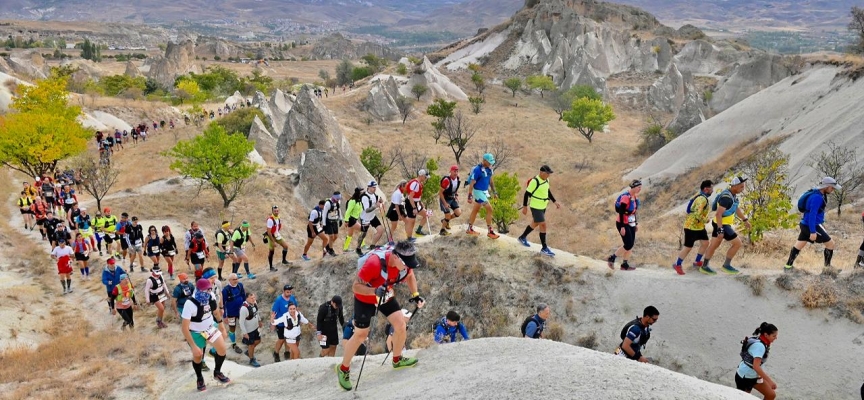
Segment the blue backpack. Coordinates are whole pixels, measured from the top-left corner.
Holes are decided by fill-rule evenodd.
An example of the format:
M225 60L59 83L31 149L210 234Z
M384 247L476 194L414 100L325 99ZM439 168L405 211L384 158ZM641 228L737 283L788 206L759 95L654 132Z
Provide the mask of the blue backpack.
M687 215L692 213L692 206L696 199L700 196L704 196L706 200L709 198L705 194L700 191L699 193L692 197L688 203L686 210Z
M807 203L809 200L810 196L819 191L815 188L811 188L811 189L802 194L799 198L797 205L798 211L802 213L807 213Z

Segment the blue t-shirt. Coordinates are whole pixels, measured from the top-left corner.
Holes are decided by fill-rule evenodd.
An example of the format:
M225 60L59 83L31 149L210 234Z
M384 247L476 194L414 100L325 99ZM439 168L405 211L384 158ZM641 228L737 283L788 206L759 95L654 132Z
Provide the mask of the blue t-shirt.
M751 367L747 365L744 361L740 361L737 373L741 377L749 379L755 379L760 377L755 370ZM766 349L765 345L760 341L753 344L749 346L748 353L755 358L761 358L764 356Z
M481 164L476 165L471 173L471 179L474 183L473 189L483 191L489 190L492 174L493 176L493 169L485 167Z
M193 295L195 291L195 287L190 283L181 283L175 286L171 296L177 299L177 305L179 309L183 308L185 304L187 299Z
M625 339L628 338L631 340L631 350L636 354L641 353L641 350L648 338L650 338L650 328L646 327L644 328L638 324L633 324L628 330Z
M293 304L299 308L295 296L292 294L288 300L285 299L283 295L279 295L274 302L271 310L275 313L275 319L278 319L286 313L288 312L289 305ZM276 326L284 327L284 323L281 323Z
M546 321L539 317L539 315L535 315L535 318L528 322L526 326L525 332L525 336L529 338L533 338L537 333L538 329L541 329L541 326L537 322L538 319L542 324Z
M353 336L355 328L354 325L354 321L355 320L351 319L343 326L343 338L344 340L348 340Z

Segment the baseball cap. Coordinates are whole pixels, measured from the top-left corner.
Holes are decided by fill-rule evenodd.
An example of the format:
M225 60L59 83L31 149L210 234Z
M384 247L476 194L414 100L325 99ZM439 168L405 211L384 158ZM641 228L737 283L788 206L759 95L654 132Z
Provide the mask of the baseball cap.
M107 263L112 265L115 264L116 264L116 260L112 257L107 260Z
M368 187L376 187L378 186L377 182L373 180L372 182L371 180L367 186Z
M285 286L284 284L283 291L288 290L292 290L295 288L292 285L288 284L286 284Z
M425 169L420 169L418 172L418 176L424 176L429 177L430 175L430 173Z
M413 243L406 241L401 242L397 243L392 253L398 256L407 267L412 269L419 266L419 261L416 256L416 248Z
M342 300L341 296L336 295L330 300L338 306L336 307L341 307L342 305Z
M105 207L103 211L105 212L103 213L110 214L111 210L109 207Z
M842 186L838 184L836 180L834 178L828 177L824 177L821 181L820 186L819 184L819 189L823 189L828 187L832 187L837 190L843 189L842 188Z
M120 277L121 280L126 279L128 279L128 274L121 274Z
M459 169L458 165L452 165L450 168L450 170L451 172L456 171L460 170Z
M495 160L494 156L490 153L486 153L485 155L484 153L483 159L489 163L490 165L494 165L496 161Z
M79 210L81 211L85 211L88 209L85 207L79 207Z
M202 278L203 279L199 279L196 283L196 288L200 291L205 291L211 289L212 285L208 279Z
M184 273L181 273L177 276L180 281L183 282L188 280L188 274Z
M250 226L249 222L244 220L243 222L242 220L241 226L244 227L248 227L246 228L250 227Z
M540 172L543 172L551 174L553 173L553 170L548 165L544 165L540 167Z
M631 182L629 186L630 188L634 188L642 186L642 184L641 180L636 179Z
M733 178L731 182L731 186L733 186L745 183L748 180L747 177L742 176L738 176L734 178Z

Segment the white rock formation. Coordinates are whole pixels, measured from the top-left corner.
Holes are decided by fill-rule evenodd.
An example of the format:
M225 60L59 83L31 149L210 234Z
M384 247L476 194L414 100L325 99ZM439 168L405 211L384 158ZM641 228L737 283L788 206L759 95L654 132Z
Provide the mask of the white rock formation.
M426 96L432 96L428 98L442 98L450 100L467 101L468 97L462 89L443 74L425 57L421 66L423 73L411 76L406 84L401 86L399 90L402 95L408 97L412 97L411 88L415 85L419 84L425 86L429 89Z

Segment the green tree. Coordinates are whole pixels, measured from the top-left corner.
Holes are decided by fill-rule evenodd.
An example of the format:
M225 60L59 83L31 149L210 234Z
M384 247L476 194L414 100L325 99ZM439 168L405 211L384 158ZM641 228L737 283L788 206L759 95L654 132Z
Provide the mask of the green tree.
M497 197L491 197L489 201L493 208L492 220L496 225L498 231L505 234L509 232L509 226L519 219L519 210L516 208L517 204L517 196L521 190L521 186L516 173L511 174L505 173L494 173L493 178L494 186L497 192ZM481 207L480 216L485 219L485 209Z
M475 71L472 75L471 78L472 82L475 86L475 88L480 96L481 95L482 95L484 91L486 86L485 84L485 80L482 75L478 72Z
M320 69L318 73L318 76L325 82L330 79L330 73L327 71L323 69Z
M426 160L425 169L430 173L426 183L428 189L423 191L421 198L421 200L425 205L438 204L438 185L443 177L438 174L440 158L430 158ZM416 174L418 171L412 171Z
M853 6L850 12L852 18L847 27L850 32L856 37L855 43L850 46L850 50L854 53L864 53L864 8Z
M764 152L748 157L739 165L737 175L744 175L749 177L746 189L741 199L741 206L745 209L745 214L751 224L751 229L744 228L741 232L747 235L751 243L755 243L761 240L765 232L779 228L789 229L797 225L799 219L798 215L790 212L793 206L790 194L791 190L787 183L788 173L788 156L774 147ZM730 183L736 174L731 174L725 178Z
M567 122L568 127L577 129L591 144L595 131L600 131L611 121L615 119L615 116L611 106L606 104L599 100L594 100L587 98L579 98L574 100L569 111L563 112L563 120Z
M347 85L353 82L352 75L354 68L353 64L347 59L343 59L336 67L336 81L339 86Z
M260 71L256 69L257 70L253 70L252 74L246 78L246 81L253 85L257 91L267 94L272 90L274 82L272 77L265 75Z
M848 197L864 184L864 168L859 161L855 149L838 146L834 141L830 141L825 145L829 148L818 155L811 156L811 162L810 166L821 173L822 175L832 177L841 185L842 189L834 191L831 195L834 201L838 217L841 213L842 205L848 202Z
M374 147L369 146L363 149L360 156L361 162L370 174L375 178L376 182L381 182L386 174L393 169L396 159L396 158L392 155L385 160L385 158L381 151Z
M91 60L95 57L95 49L93 45L90 41L89 38L85 38L85 40L82 46L82 50L81 55L82 59Z
M52 76L46 79L36 81L32 86L19 85L16 89L16 95L11 106L11 112L0 117L0 163L10 168L24 173L31 177L53 172L58 162L67 158L84 152L88 141L92 135L91 131L81 126L76 118L82 114L79 107L69 105L67 101L66 77Z
M354 82L361 80L373 74L373 70L372 72L369 67L355 67L352 71L351 78L353 83Z
M523 83L521 78L516 77L512 77L514 78L509 78L504 81L504 86L508 88L511 92L513 97L515 97L516 92L522 88Z
M469 97L468 99L471 106L471 110L475 115L480 113L481 111L482 106L485 102L485 98L481 96L477 97Z
M424 85L420 84L415 84L412 88L411 90L412 94L416 96L418 101L419 101L424 94L428 91L428 87Z
M388 64L388 60L377 56L373 54L369 53L361 58L367 65L371 74L377 73L383 70Z
M403 126L414 107L411 99L401 95L399 95L395 100L397 108L402 119Z
M578 85L566 90L560 90L556 91L555 95L550 97L551 105L559 116L559 121L563 120L563 113L571 108L573 101L579 98L587 98L597 100L603 100L599 93L592 87L588 85Z
M186 100L194 106L198 105L204 101L207 96L205 92L201 91L197 83L192 80L184 80L175 85L177 86L175 92L177 97L181 100L182 105Z
M445 123L447 119L453 117L456 106L456 102L449 102L444 99L436 98L433 103L427 107L426 113L431 116L436 117L436 121L432 122L432 125L434 129L433 137L436 143L437 144L445 130Z
M468 144L471 140L477 134L478 128L469 123L467 119L463 115L461 111L457 111L453 116L444 120L444 138L448 147L450 147L457 164L461 164L461 157L466 149Z
M397 66L396 70L397 74L402 75L407 75L407 67L405 66L406 65L401 63Z
M227 132L231 134L239 134L248 137L250 131L256 116L263 121L265 120L265 116L260 109L253 107L246 108L241 108L226 115L220 119L213 122L221 127Z
M223 201L223 207L227 208L237 197L256 174L257 166L248 159L248 155L254 148L254 144L246 139L243 135L226 133L221 126L211 123L202 134L189 140L180 141L173 147L162 154L173 159L170 165L171 170L199 181L200 185L208 185L220 195Z
M101 201L105 198L111 189L116 183L119 177L120 170L116 168L116 163L110 163L104 164L91 155L86 155L77 159L72 164L77 172L86 177L79 185L84 191L93 196L97 203L97 211L102 209Z
M104 94L108 96L116 96L131 88L135 88L139 89L143 92L146 88L146 78L142 77L135 77L135 78L124 75L113 75L111 76L106 76L101 78L98 83Z
M638 155L647 156L653 154L676 137L674 133L666 129L657 121L653 121L640 132L642 139L637 147L636 154Z
M552 91L556 89L556 87L551 77L544 75L534 75L527 77L526 82L527 86L532 89L537 90L540 92L542 99L544 96L544 91Z

